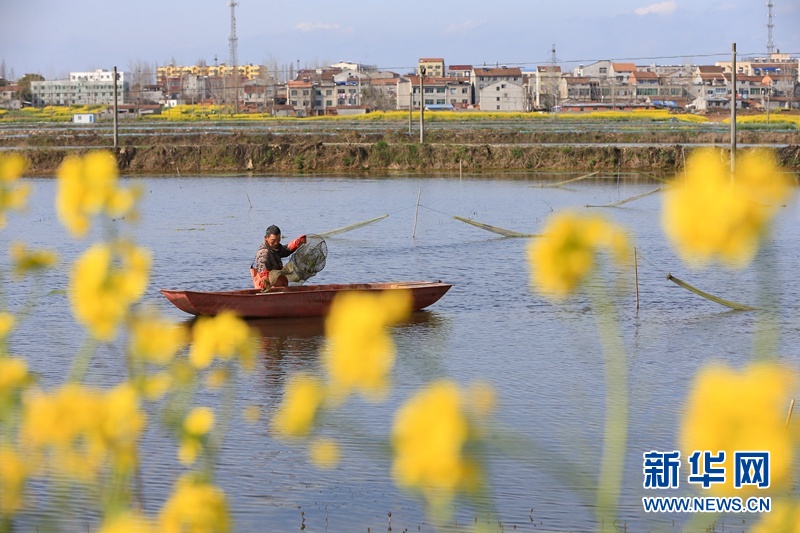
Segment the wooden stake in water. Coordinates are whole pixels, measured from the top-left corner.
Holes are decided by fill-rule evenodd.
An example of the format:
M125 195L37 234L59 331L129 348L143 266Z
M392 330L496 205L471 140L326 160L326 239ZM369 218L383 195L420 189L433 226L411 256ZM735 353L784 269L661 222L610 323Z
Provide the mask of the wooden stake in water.
M793 398L790 403L789 411L787 417L785 425L785 430L789 430L788 429L792 414L795 401Z
M415 234L417 223L418 213L420 202L421 193L421 189L419 189L418 197L416 206L414 224L412 232L412 239L415 238Z
M634 263L635 279L636 301L636 310L638 313L639 307L639 293L638 272L638 268L637 251L635 246L634 248Z

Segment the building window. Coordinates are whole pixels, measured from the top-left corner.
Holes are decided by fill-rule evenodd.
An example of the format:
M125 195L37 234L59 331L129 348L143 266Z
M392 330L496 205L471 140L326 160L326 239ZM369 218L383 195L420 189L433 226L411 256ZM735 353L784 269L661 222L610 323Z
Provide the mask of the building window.
M326 105L327 107L331 107L333 105L332 100L326 100Z

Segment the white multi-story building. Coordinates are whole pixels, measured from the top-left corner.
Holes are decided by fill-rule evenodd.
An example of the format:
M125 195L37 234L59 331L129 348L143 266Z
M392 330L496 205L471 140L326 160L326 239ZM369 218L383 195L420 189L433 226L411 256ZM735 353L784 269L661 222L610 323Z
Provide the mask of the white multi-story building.
M114 105L114 71L99 69L93 72L72 72L68 80L32 81L31 85L32 101L34 106L61 105ZM128 100L129 86L123 72L117 71L117 104L124 104Z

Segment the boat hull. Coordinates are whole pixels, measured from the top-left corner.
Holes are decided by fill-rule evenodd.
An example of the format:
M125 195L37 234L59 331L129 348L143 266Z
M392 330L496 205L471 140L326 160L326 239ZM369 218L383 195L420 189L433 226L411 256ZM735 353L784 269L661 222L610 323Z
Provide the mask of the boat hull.
M308 285L271 288L267 293L256 289L211 292L161 289L161 293L176 307L187 313L198 316L213 316L225 311L232 311L242 318L273 318L326 316L336 294L348 291L379 292L392 291L409 291L412 298L412 310L419 310L429 306L436 302L453 286L442 282L420 281L406 282L347 284Z

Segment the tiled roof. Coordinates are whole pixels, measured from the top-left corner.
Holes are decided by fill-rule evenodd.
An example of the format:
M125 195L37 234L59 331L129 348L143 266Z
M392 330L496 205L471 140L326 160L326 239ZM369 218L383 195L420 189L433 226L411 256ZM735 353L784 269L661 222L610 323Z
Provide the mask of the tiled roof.
M633 63L612 63L612 67L615 72L632 72L636 71L636 65Z

